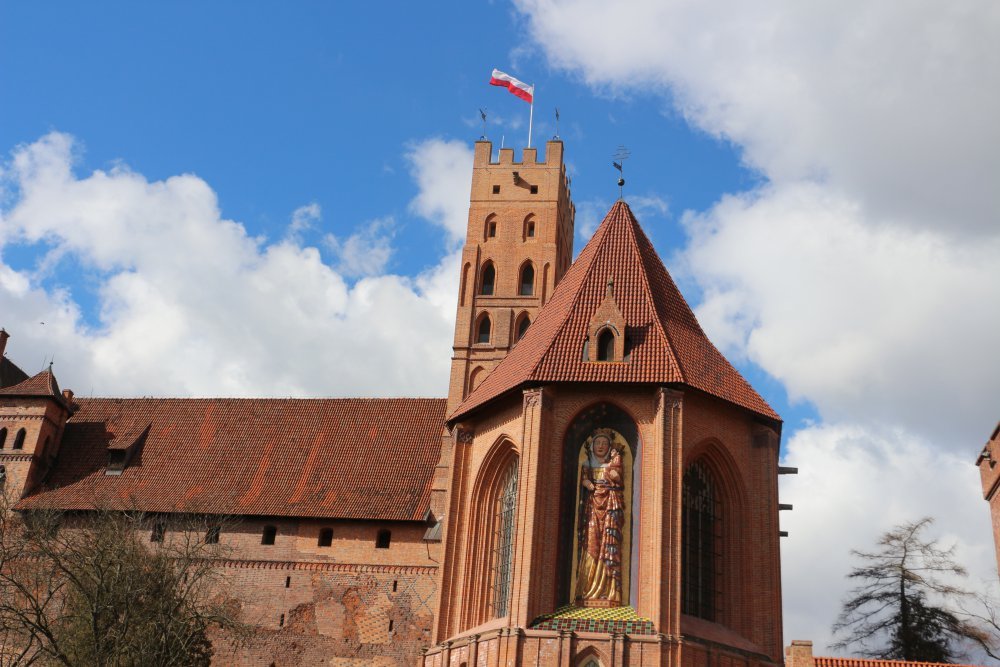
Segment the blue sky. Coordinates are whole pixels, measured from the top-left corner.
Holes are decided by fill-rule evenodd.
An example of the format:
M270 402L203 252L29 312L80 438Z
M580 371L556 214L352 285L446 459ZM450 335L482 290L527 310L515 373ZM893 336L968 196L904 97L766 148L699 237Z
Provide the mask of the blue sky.
M987 518L971 462L999 415L1000 361L995 342L1000 294L999 92L995 84L1000 11L992 2L880 4L841 2L696 5L673 1L518 0L492 3L100 3L4 3L0 14L0 322L12 335L7 354L33 372L54 356L60 380L84 395L441 395L446 385L460 234L467 204L471 144L481 133L477 109L488 109L490 139L519 147L526 141L528 105L486 82L494 66L536 86L535 144L552 136L558 106L577 208L577 250L618 194L610 158L620 144L628 147L626 196L711 337L786 420L782 455L803 474L782 482L782 497L797 509L781 519L793 536L784 543L786 638L828 639L852 546L863 546L892 524L932 514L975 571L996 580Z

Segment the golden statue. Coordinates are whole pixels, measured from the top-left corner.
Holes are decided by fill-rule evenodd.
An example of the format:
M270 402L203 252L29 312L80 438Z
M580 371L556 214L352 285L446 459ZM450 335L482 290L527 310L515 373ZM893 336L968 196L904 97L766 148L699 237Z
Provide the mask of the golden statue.
M591 607L613 607L622 605L622 549L625 514L625 483L621 450L613 445L611 429L597 429L587 447L587 460L581 467L580 495L582 508L578 529L579 554L576 579L576 604Z

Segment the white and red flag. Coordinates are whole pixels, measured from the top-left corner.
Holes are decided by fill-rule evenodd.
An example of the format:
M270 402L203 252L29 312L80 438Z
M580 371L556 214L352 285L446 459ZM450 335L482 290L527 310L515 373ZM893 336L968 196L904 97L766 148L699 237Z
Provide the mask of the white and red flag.
M494 68L491 76L490 85L505 87L514 95L530 103L533 103L534 86L526 84L515 78Z

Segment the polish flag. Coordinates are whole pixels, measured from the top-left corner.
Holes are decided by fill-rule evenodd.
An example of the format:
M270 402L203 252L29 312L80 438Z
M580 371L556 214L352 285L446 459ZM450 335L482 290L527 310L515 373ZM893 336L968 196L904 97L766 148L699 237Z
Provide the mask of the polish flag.
M530 103L534 102L533 101L534 86L526 84L511 76L496 69L494 69L491 76L490 85L505 87L514 95Z

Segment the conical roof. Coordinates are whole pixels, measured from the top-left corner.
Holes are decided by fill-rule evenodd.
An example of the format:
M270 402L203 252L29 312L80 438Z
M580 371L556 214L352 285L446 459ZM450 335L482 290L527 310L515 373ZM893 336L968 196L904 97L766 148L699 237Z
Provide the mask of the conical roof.
M617 201L522 338L498 366L485 379L448 418L456 420L521 385L558 382L684 384L735 404L771 420L781 421L779 416L710 342L626 202ZM583 360L583 344L593 315L607 295L607 281L613 280L615 300L625 320L630 349L628 361L621 363L591 362Z
M43 397L54 398L65 405L65 400L60 390L56 379L53 373L49 368L15 385L0 389L0 395L23 397Z

